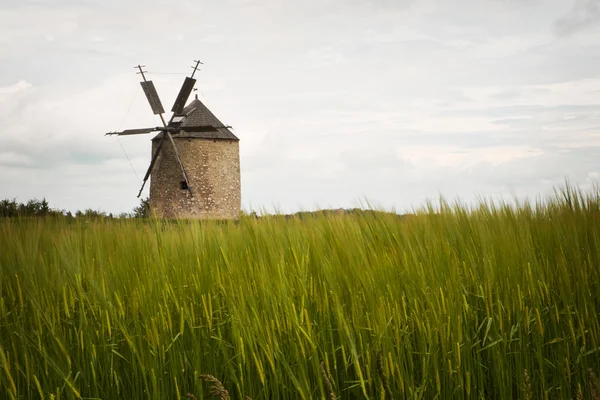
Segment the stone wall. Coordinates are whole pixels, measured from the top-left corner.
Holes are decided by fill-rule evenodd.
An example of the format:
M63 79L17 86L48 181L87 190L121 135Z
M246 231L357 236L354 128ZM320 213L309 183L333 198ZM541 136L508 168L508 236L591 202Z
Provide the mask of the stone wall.
M234 140L189 138L178 138L174 135L174 140L187 175L193 197L188 190L181 189L182 174L170 141L166 137L159 156L153 168L150 184L150 206L152 211L157 217L168 218L223 219L235 219L239 217L241 201L239 142ZM156 150L159 140L154 140L152 144L152 155Z

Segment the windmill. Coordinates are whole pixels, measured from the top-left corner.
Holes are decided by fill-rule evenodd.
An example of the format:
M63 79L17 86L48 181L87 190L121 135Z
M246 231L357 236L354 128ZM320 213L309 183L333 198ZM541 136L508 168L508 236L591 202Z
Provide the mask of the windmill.
M239 155L238 138L229 130L230 126L226 126L218 120L198 98L186 107L186 103L196 83L195 74L199 69L200 61L194 60L193 70L190 76L186 77L171 109L173 113L168 123L163 115L165 112L153 82L146 77L143 65L135 66L142 78L141 86L154 114L160 117L163 126L146 128L130 129L105 134L122 136L144 134L159 132L153 139L153 151L150 163L137 196L139 198L150 175L159 175L155 190L151 187L150 201L152 208L153 197L167 197L156 202L163 215L176 216L182 214L194 217L212 214L219 216L226 214L235 215L236 209L239 213ZM174 190L174 167L181 179L178 183L178 188L189 193L189 199ZM168 208L174 203L178 204L180 212L171 212ZM165 140L169 142L173 151L166 154ZM193 155L183 160L179 150ZM156 170L162 157L164 166ZM235 141L236 146L222 147ZM190 178L189 169L193 172L194 179ZM201 196L199 200L195 195L197 190ZM196 144L187 143L197 139ZM173 157L177 163L171 163ZM214 146L220 146L216 151Z

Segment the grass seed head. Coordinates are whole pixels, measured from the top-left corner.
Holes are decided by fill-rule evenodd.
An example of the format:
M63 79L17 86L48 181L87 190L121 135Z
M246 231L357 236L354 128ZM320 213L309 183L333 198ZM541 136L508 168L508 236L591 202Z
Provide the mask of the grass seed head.
M382 352L380 351L377 356L376 363L376 369L381 381L384 388L385 394L385 398L392 399L393 399L393 397L391 389L388 382L387 378L384 373L382 358Z
M583 400L584 398L583 392L580 385L578 385L576 396L576 400Z
M330 400L334 400L336 399L336 395L334 391L330 380L326 372L324 365L324 361L321 361L320 366L320 368L324 383L329 394L329 396Z
M600 400L600 383L597 376L595 374L591 368L588 369L589 382L590 390L592 397L593 400Z
M204 381L213 384L209 388L209 395L217 397L221 400L229 400L230 398L229 393L218 379L211 375L198 375Z
M531 381L526 368L525 370L524 368L524 373L525 393L525 399L528 400L532 400L533 396L532 393Z

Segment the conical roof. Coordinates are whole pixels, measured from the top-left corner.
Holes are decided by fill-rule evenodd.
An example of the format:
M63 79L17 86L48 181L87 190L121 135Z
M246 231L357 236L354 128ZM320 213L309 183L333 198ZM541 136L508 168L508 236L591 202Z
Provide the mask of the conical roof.
M235 140L239 140L206 106L200 101L196 95L195 99L183 109L182 114L187 116L181 125L181 132L172 136L176 137L197 138ZM161 137L163 133L161 132L152 139L154 140Z

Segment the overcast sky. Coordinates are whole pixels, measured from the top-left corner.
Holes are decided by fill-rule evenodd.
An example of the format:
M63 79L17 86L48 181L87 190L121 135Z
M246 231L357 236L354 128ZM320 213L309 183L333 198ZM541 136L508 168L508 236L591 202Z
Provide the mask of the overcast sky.
M0 0L0 199L16 197L18 201L44 197L55 207L71 210L91 208L116 213L129 211L140 202L136 196L150 159L150 135L123 138L103 136L108 131L157 125L132 66L144 63L168 110L195 58L205 63L197 78L200 98L223 122L232 126L240 141L243 208L293 211L301 209L352 207L367 199L379 207L409 210L438 195L470 201L479 196L533 197L563 183L565 178L585 188L600 178L600 0L179 0L174 2L146 0Z

